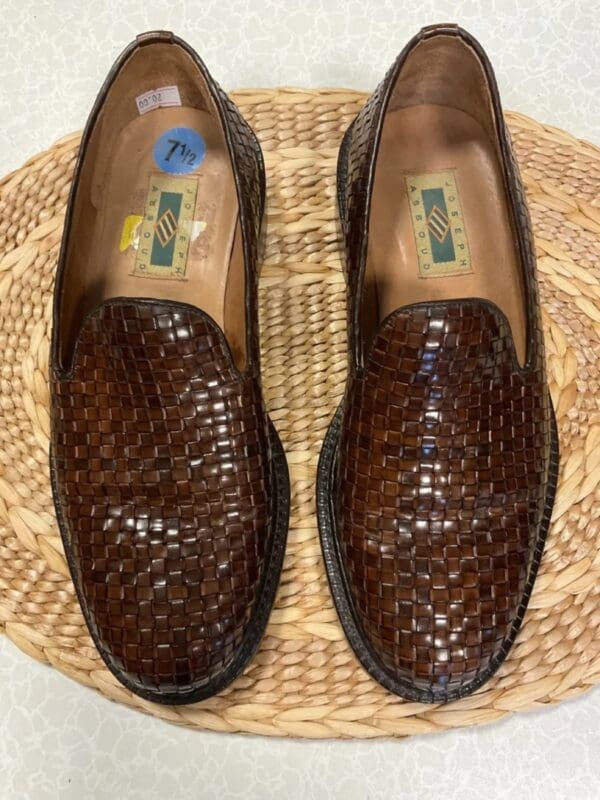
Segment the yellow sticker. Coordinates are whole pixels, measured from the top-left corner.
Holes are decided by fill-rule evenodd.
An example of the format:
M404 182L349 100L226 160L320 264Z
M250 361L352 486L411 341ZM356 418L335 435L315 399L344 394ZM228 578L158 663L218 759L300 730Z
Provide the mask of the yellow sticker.
M141 223L138 251L133 272L134 275L158 278L179 279L185 278L189 245L192 231L197 191L197 179L155 174L150 178L143 219Z
M138 238L138 228L144 217L137 215L130 215L126 217L124 222L119 245L120 252L123 252L130 247L136 247Z
M419 276L425 278L472 273L472 268L468 243L454 171L405 175L406 186L412 221L419 266Z

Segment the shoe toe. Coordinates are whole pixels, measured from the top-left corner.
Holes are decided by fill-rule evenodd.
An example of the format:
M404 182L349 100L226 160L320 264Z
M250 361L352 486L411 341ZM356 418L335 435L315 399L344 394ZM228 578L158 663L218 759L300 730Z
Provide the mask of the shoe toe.
M269 532L264 530L247 552L242 542L237 548L232 540L222 552L207 547L208 539L202 536L181 536L178 542L164 530L157 530L152 540L144 547L137 543L135 559L128 557L127 546L107 546L104 550L115 552L112 558L89 558L81 551L76 557L76 573L82 607L95 642L106 664L120 681L141 696L160 702L185 702L191 695L198 699L212 694L228 682L227 673L237 658L247 632L262 575L264 557L259 542L268 540Z
M396 693L419 701L442 702L470 693L492 674L508 652L524 611L528 566L524 551L488 542L486 555L486 536L478 543L473 539L469 557L453 558L431 544L436 536L425 536L421 543L422 558L399 559L397 548L391 548L363 532L355 537L356 545L345 547L343 562L357 638L361 640L368 667L384 685ZM515 541L527 539L529 535L525 530Z

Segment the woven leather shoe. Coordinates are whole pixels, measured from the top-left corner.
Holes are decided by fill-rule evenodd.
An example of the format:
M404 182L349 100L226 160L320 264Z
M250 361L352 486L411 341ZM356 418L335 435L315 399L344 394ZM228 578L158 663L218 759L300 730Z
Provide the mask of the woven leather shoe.
M265 195L264 167L259 143L233 103L222 93L192 48L168 32L142 34L119 58L100 92L84 133L68 208L56 281L51 358L51 473L57 515L74 583L91 636L108 667L124 685L146 699L168 703L196 702L221 690L241 672L257 647L267 622L281 569L288 520L289 490L284 453L265 411L260 385L257 309L257 258Z
M558 459L556 428L544 371L544 351L529 218L491 67L478 42L455 25L441 25L422 30L407 46L346 133L338 162L338 190L347 267L350 363L345 395L327 435L318 467L318 510L322 545L335 602L349 641L367 671L389 690L412 700L439 703L466 695L482 685L504 660L522 621L543 550L554 497Z

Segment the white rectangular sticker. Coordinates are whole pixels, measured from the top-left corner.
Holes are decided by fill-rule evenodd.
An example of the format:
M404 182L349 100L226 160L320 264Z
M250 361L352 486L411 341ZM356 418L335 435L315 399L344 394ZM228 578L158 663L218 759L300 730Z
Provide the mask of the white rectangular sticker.
M160 107L166 107L181 106L181 100L178 87L174 85L163 87L148 91L136 98L136 104L139 114L142 115L150 111Z

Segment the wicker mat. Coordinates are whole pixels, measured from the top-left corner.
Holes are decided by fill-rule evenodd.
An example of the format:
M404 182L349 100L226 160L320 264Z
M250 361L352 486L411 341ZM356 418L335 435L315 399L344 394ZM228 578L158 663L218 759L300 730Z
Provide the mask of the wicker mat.
M159 707L131 695L105 669L88 636L68 573L51 501L47 461L49 425L47 375L52 288L64 210L80 135L67 137L0 182L0 456L0 628L23 651L113 699L173 722L210 730L301 737L356 737L401 736L493 721L512 711L553 703L578 694L600 680L600 150L518 114L508 114L534 222L543 303L550 385L559 423L562 455L558 494L548 543L527 616L515 646L498 674L475 695L443 707L403 702L374 683L357 663L337 621L323 568L315 516L315 468L320 445L344 383L346 356L344 279L341 271L334 177L340 137L366 97L351 91L254 90L233 95L262 141L268 173L268 218L266 250L261 280L261 312L264 384L268 407L286 448L292 479L292 516L284 572L265 640L245 673L224 694L190 707Z

